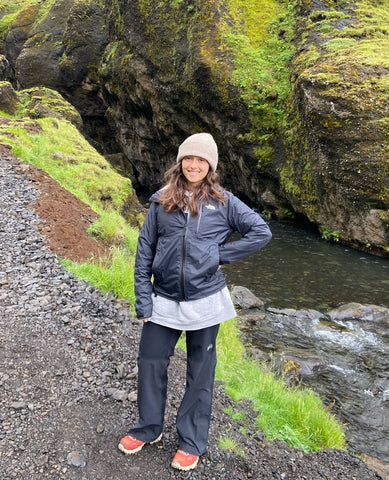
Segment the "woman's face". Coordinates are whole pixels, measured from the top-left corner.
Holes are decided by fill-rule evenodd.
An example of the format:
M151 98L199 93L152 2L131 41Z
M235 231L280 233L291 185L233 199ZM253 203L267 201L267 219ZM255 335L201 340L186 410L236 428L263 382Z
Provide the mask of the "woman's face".
M182 159L182 172L186 179L188 184L188 188L190 189L200 184L207 175L210 168L209 163L204 159L200 157L194 156L187 156Z

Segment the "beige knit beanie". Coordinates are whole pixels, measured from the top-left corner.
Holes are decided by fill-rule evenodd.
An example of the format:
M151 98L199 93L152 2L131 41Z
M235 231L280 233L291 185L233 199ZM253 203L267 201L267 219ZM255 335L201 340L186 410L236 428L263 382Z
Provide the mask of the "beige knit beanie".
M193 135L189 137L179 146L177 158L177 164L181 161L183 157L188 156L195 156L203 158L208 161L213 171L216 171L217 166L218 162L218 149L216 144L211 134L207 133L199 133Z

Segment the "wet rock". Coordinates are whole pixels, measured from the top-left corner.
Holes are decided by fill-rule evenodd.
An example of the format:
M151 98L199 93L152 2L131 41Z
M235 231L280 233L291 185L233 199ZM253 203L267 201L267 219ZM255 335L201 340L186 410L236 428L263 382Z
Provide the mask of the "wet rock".
M371 322L389 325L389 308L373 305L365 305L357 303L350 303L341 306L330 311L328 314L333 321L354 320L364 322Z
M248 288L241 286L234 286L231 291L231 294L233 302L237 307L244 309L251 309L255 308L259 309L263 308L264 304L261 300L252 293Z

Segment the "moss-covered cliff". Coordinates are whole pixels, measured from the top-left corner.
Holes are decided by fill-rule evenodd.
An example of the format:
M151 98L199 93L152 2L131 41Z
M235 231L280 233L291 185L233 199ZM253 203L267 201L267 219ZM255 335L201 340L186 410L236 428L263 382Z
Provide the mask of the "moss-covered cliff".
M279 218L299 213L318 225L324 236L381 254L387 253L389 243L388 154L388 1L296 1L273 0L244 2L237 0L136 0L34 2L30 0L16 5L8 1L0 10L0 54L4 55L3 77L24 88L39 85L56 88L76 107L83 117L84 133L99 144L117 166L129 175L140 189L153 190L160 184L162 171L174 161L177 145L188 135L196 131L211 131L220 146L220 170L224 184L246 200Z
M323 234L370 251L377 248L388 251L389 239L389 50L389 3L385 1L333 2L321 2L301 2L297 14L296 43L298 50L291 67L293 86L288 105L290 130L286 133L287 157L280 169L281 189L294 208L319 225Z

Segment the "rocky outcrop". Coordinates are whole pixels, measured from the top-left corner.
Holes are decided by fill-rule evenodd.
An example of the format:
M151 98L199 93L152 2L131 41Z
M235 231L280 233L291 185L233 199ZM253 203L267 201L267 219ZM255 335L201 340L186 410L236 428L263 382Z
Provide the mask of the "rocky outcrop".
M389 108L387 91L384 86L389 74L389 63L384 68L383 51L389 40L388 35L376 20L369 23L369 18L373 18L374 12L357 11L358 2L342 2L342 6L335 9L327 6L327 2L314 1L313 6L307 7L310 2L300 2L297 26L298 52L290 69L294 79L289 108L290 135L286 137L287 157L280 170L281 189L296 211L302 213L319 226L323 235L366 250L389 255L389 146L387 141ZM365 22L359 19L365 15Z
M152 191L160 185L163 171L174 161L177 145L188 135L196 131L211 131L220 147L220 172L224 184L246 201L280 219L300 214L319 226L324 237L383 255L389 255L389 207L387 126L388 104L384 87L388 72L384 65L358 51L360 42L382 36L382 42L388 41L388 33L357 9L358 2L345 2L335 7L324 1L300 2L295 13L278 5L269 15L275 17L266 21L277 41L274 48L276 53L291 41L286 22L294 14L296 21L294 42L297 52L290 66L291 86L284 75L282 89L277 89L277 70L285 69L289 56L285 55L284 63L275 63L269 54L267 62L274 64L265 85L259 77L263 70L258 58L251 57L253 48L238 58L236 45L248 50L248 43L266 43L267 39L254 37L249 31L250 19L242 6L240 16L224 1L167 2L118 0L103 2L60 0L44 12L41 4L26 8L10 23L1 52L12 67L15 86L26 88L42 85L59 90L79 111L83 119L83 132L131 178L139 191ZM241 62L248 64L244 75L236 79ZM250 11L260 13L261 5L254 2ZM283 96L289 87L290 97Z
M16 93L9 82L0 81L0 109L8 114L13 115L16 109L18 101L18 98Z

